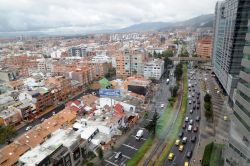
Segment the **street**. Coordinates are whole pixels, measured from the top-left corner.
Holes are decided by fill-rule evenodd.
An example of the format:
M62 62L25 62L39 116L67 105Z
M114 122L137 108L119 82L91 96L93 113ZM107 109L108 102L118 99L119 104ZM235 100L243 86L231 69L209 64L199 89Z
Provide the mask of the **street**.
M182 122L185 123L186 127L185 128L180 130L184 133L182 137L180 138L175 138L180 140L181 143L182 139L182 138L187 137L187 143L182 145L184 145L184 148L182 152L180 151L179 150L179 146L175 145L172 147L170 152L175 154L173 155L175 155L172 161L168 160L168 158L165 159L164 165L169 166L174 163L178 165L184 165L185 160L186 161L190 161L191 160L187 158L186 155L188 151L192 151L193 153L196 143L197 141L198 143L199 135L199 127L198 127L198 131L196 132L193 131L194 126L198 126L199 126L199 122L195 121L197 116L201 117L200 106L198 110L196 106L201 104L198 104L198 100L200 100L200 96L197 100L197 92L201 92L200 91L198 84L198 80L196 74L194 74L193 79L191 79L190 74L189 75L188 79L190 80L189 85L190 83L195 86L193 88L191 85L191 89L188 93L188 100L186 113L186 117L189 117L189 122ZM192 130L190 131L188 131L188 124L190 121L191 118L193 121ZM191 142L191 138L192 136L196 136L196 142ZM193 110L193 113L190 113L190 110ZM189 100L191 100L191 104L189 104ZM194 85L196 81L197 85ZM190 73L191 70L189 70L189 73ZM194 96L192 95L193 93L194 95ZM192 101L195 100L195 102ZM195 109L194 107L195 105Z
M170 81L169 84L166 84L166 78L162 78L160 85L159 83L159 88L153 96L152 103L149 107L149 115L147 119L143 120L140 124L136 126L133 132L120 147L119 147L110 155L104 160L105 166L120 166L126 164L127 161L134 155L147 139L149 135L148 131L143 127L151 120L151 118L156 110L158 112L161 117L162 112L164 111L168 101L168 97L170 96L169 91L169 87L172 83L174 81L173 77L170 77ZM139 129L143 129L144 132L143 137L140 141L136 140L135 137L136 134ZM122 153L122 157L118 158L120 159L115 159L115 155L119 152L120 152ZM163 108L162 109L161 104L165 104Z

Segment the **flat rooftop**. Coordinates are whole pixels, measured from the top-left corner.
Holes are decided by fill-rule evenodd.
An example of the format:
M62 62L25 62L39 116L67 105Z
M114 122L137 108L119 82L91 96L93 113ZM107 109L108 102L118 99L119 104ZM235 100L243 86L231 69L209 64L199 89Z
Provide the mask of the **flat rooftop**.
M38 164L45 158L49 155L51 154L62 145L69 148L70 146L78 140L80 139L80 134L71 129L66 130L64 129L59 129L52 133L52 134L50 138L48 139L42 144L30 150L20 157L19 160L20 161L26 166L33 166L34 164Z
M13 165L18 162L19 157L23 155L24 153L33 148L44 142L48 135L65 125L73 123L76 117L76 113L70 110L66 109L62 110L62 111L48 119L43 122L24 134L14 140L14 142L8 145L1 149L0 150L0 165L3 166L9 166Z

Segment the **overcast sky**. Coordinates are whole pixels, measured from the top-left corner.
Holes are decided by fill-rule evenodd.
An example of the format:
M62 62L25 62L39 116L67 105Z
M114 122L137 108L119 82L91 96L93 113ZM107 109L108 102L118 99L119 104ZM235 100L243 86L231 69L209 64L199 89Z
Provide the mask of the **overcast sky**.
M44 30L48 31L61 30L94 30L105 29L122 28L137 23L145 22L164 21L171 22L180 21L204 14L209 14L214 12L216 0L0 0L0 32L27 31L39 31Z

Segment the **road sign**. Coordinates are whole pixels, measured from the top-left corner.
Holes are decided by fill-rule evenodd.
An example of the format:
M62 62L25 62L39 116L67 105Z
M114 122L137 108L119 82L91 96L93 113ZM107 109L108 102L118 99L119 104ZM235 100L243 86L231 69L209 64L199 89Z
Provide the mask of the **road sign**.
M121 91L117 89L100 89L99 91L99 95L102 96L121 96Z

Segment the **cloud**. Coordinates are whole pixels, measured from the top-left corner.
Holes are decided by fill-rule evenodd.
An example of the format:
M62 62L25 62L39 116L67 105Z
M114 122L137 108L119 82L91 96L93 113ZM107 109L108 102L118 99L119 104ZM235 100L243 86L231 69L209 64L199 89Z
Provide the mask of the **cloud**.
M61 29L74 29L91 30L104 29L121 28L136 23L144 22L163 21L171 22L184 20L203 14L213 13L216 1L217 0L140 0L16 0L0 0L0 32L31 31L41 31Z

